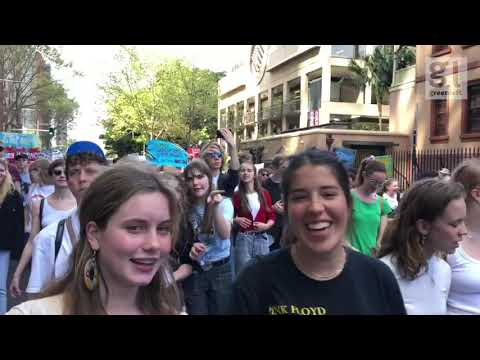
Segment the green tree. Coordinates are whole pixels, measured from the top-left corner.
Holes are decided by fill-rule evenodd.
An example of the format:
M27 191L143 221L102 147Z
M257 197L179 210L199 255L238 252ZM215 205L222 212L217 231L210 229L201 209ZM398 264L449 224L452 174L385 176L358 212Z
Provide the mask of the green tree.
M120 71L110 74L106 83L100 85L107 110L107 117L100 122L105 130L105 139L108 143L109 150L120 155L115 149L121 152L128 150L130 145L135 150L140 143L144 149L145 143L152 139L162 139L174 142L184 147L214 136L216 128L217 106L217 83L220 75L208 70L195 68L180 60L170 60L157 63L147 63L141 60L134 49L123 46L117 59L123 63Z
M392 84L394 60L395 57L402 60L402 64L407 61L411 61L411 55L402 45L395 53L392 45L386 45L382 46L377 46L374 50L373 54L364 56L359 60L351 59L349 67L353 74L353 79L355 83L365 89L365 86L370 85L376 98L378 110L379 130L382 130L382 105L389 95L389 90Z
M65 63L57 49L47 45L1 45L0 50L0 83L0 130L7 131L13 128L21 128L23 113L25 109L44 112L41 116L48 116L48 107L46 106L52 97L57 96L56 91L56 87L51 78L50 71L50 65L46 64L45 60L48 60L50 64L58 68L70 68L73 66L69 63ZM74 72L77 76L80 73Z

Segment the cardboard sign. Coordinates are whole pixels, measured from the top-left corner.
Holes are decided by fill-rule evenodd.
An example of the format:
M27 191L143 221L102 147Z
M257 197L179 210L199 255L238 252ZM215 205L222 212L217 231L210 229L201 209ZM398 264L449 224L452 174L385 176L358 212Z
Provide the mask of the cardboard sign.
M0 140L3 144L5 151L4 157L12 162L15 156L15 155L20 153L24 153L28 155L30 160L34 160L37 159L41 149L41 144L38 135L34 134L11 133L5 132L0 132Z
M353 149L345 148L335 148L334 151L337 156L347 168L353 168L354 166L355 161L357 153L357 151Z
M148 161L157 166L165 166L178 168L183 169L188 165L188 153L182 148L176 144L161 140L152 140L148 142L146 152L146 157Z

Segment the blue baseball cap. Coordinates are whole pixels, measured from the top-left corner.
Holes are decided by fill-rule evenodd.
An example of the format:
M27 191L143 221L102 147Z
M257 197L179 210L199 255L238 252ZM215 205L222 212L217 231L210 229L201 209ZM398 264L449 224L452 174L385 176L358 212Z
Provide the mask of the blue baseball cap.
M106 158L101 148L96 144L92 142L88 141L80 141L73 143L68 149L66 154L67 158L69 156L76 155L80 153L93 153L97 155L103 159L106 160Z

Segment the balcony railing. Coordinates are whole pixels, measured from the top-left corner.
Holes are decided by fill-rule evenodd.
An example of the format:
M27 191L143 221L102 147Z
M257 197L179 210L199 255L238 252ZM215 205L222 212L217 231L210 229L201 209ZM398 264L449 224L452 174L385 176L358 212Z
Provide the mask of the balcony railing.
M244 124L246 125L250 125L255 123L255 114L256 113L247 111L244 116Z
M259 122L266 121L267 121L271 118L270 109L271 108L266 107L260 110L259 109L258 118Z
M299 99L293 99L295 100L291 100L285 103L283 107L283 111L287 116L290 115L299 115L301 110L300 105L301 107L301 100Z

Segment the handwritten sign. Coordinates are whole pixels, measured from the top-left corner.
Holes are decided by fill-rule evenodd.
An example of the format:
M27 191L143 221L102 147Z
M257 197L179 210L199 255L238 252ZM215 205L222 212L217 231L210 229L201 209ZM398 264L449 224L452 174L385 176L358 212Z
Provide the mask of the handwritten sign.
M147 145L146 156L147 160L153 164L157 166L165 166L178 168L183 169L188 165L188 153L182 148L176 144L161 140L151 140Z
M347 168L353 168L355 162L357 151L353 149L345 148L335 148L335 153L337 156Z

